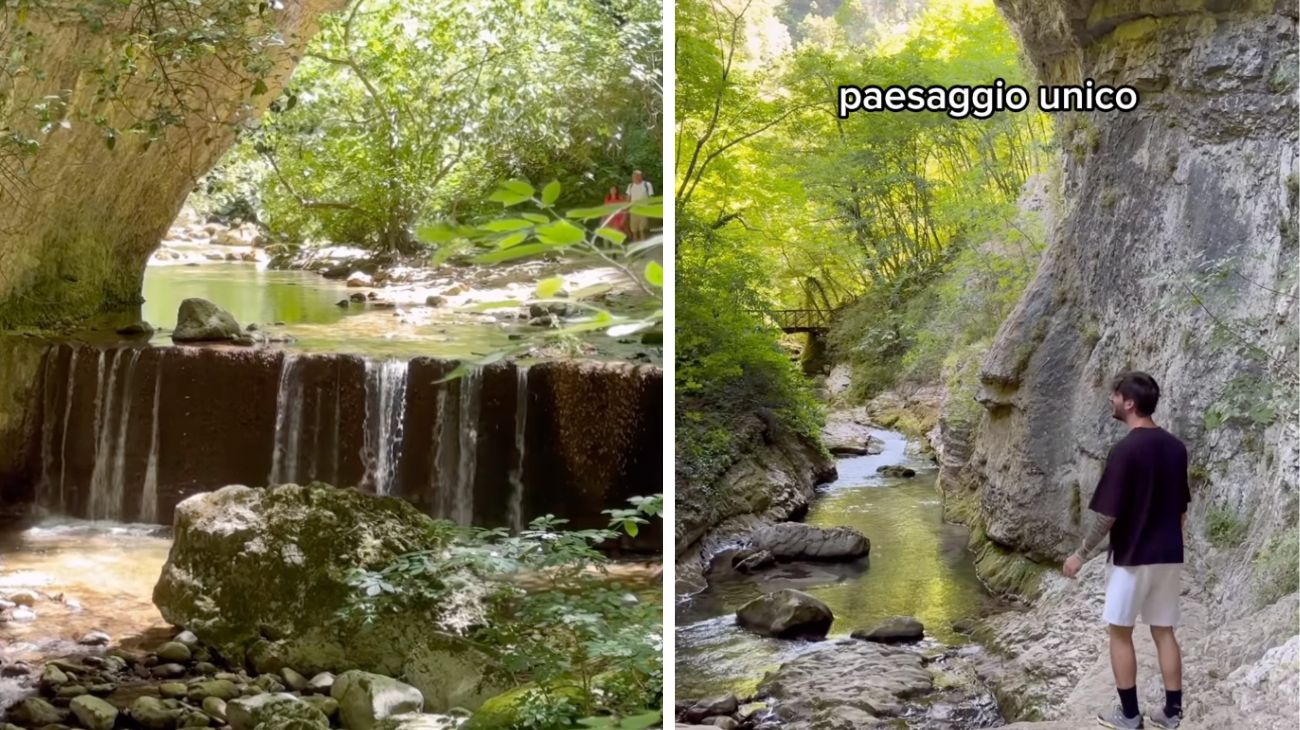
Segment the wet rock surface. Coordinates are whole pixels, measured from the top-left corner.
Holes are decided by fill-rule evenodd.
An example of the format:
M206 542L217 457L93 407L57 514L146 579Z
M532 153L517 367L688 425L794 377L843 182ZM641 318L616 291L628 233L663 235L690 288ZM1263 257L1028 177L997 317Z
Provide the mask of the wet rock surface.
M781 638L817 638L825 636L833 621L833 614L826 604L814 597L800 591L786 589L766 594L751 601L738 610L736 616L739 625L761 634Z
M866 557L870 550L870 541L865 536L849 527L822 528L800 523L780 523L761 528L752 534L751 542L754 549L768 552L778 560L836 561L851 561Z
M197 298L189 298L181 303L177 316L177 324L171 335L174 342L210 342L233 341L243 337L243 331L238 322L227 312L208 300Z

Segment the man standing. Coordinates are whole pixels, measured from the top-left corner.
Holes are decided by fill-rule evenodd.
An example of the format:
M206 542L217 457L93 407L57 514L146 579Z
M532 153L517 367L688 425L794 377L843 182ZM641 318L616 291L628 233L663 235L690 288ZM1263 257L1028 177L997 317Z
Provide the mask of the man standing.
M1088 508L1095 513L1092 529L1085 535L1080 549L1066 560L1062 571L1071 579L1109 533L1111 554L1103 619L1108 623L1110 658L1121 706L1097 718L1102 725L1111 728L1143 728L1136 688L1136 656L1131 633L1137 618L1148 624L1156 647L1166 694L1164 706L1147 717L1159 728L1177 728L1182 714L1181 653L1173 630L1180 622L1179 600L1186 510L1190 501L1187 450L1180 440L1155 424L1151 417L1159 400L1159 386L1149 374L1128 371L1115 379L1110 400L1113 417L1129 426L1130 432L1111 449L1102 476Z
M633 204L654 195L653 188L650 182L644 179L640 170L633 171L632 183L627 187L627 195ZM649 236L649 222L646 217L632 213L630 217L631 239L636 242Z

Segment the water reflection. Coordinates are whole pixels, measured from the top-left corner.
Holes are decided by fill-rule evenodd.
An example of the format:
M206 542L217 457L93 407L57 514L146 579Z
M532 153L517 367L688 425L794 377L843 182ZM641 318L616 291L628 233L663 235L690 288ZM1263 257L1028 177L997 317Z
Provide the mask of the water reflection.
M965 642L950 626L956 618L979 614L994 602L978 580L966 546L967 529L944 523L935 484L936 472L933 463L909 453L901 435L889 431L874 432L886 444L882 454L839 460L839 478L811 507L805 522L822 527L850 525L871 539L870 561L853 565L791 564L753 576L735 574L713 575L709 589L677 606L677 691L680 698L693 698L730 691L741 695L752 693L764 673L817 644L761 638L735 627L733 612L747 601L763 593L782 588L800 589L826 602L836 616L831 635L845 635L895 615L913 615L925 624L927 636L952 645ZM875 473L878 466L903 463L919 471L914 479L887 479Z

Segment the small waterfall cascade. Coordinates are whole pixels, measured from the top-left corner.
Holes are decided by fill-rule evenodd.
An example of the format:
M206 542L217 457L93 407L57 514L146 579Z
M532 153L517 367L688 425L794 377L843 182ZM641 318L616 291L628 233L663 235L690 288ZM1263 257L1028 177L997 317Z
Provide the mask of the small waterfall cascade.
M72 349L69 360L68 381L65 396L66 400L63 416L63 426L61 434L59 460L60 475L57 506L60 512L66 512L67 506L67 462L68 428L76 392L75 387L76 382L77 362L78 350ZM46 387L52 387L53 383L49 383Z
M276 416L271 471L267 482L271 484L293 483L301 478L298 468L301 442L303 410L303 383L301 377L300 358L292 353L286 353L282 362L277 393Z
M379 495L396 495L400 461L403 447L408 367L408 361L391 359L379 361L365 361L365 404L363 461L365 470L362 486Z
M140 353L138 349L116 349L109 355L101 350L99 355L95 419L95 455L89 493L89 516L96 520L119 520L123 518L123 505L126 452L132 402L131 394Z
M159 410L161 390L162 373L160 368L155 377L152 407L150 444L138 516L140 522L153 523L158 521L158 511L157 507L158 495Z
M528 367L520 365L516 370L516 398L514 420L514 459L509 475L511 489L507 513L507 517L510 527L517 533L523 530L524 524L523 506L524 488L525 441L528 404Z
M74 512L94 520L157 522L158 514L159 413L161 398L161 371L144 356L145 350L136 348L97 350L75 347L53 347L46 356L42 401L43 414L40 429L40 471L37 497L48 510L63 514ZM93 384L83 364L93 358ZM143 402L140 391L153 394L151 403ZM150 412L147 424L139 412L147 407ZM88 472L79 470L78 464L87 464Z
M482 370L473 369L439 389L436 397L437 415L434 431L434 516L464 525L472 524L474 512L474 491L482 381Z

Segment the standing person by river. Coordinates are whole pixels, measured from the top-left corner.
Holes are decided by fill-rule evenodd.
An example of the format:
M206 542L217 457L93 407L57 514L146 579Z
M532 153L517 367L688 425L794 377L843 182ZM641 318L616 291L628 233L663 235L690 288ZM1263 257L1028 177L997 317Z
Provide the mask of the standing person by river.
M619 231L625 234L628 234L628 214L626 209L621 209L609 216L605 224L608 227ZM618 204L627 200L619 191L617 186L611 186L604 200L604 205Z
M1062 571L1071 578L1109 534L1111 559L1103 618L1108 624L1110 658L1121 706L1097 717L1101 725L1111 728L1143 728L1136 690L1136 655L1132 638L1133 625L1139 617L1150 626L1166 691L1165 705L1147 716L1159 728L1176 728L1182 715L1181 654L1173 629L1180 624L1180 576L1184 559L1184 528L1190 496L1187 474L1188 460L1186 445L1151 419L1159 399L1159 386L1149 374L1128 371L1115 379L1110 400L1113 417L1129 426L1130 432L1111 449L1102 477L1088 507L1095 513L1094 523L1078 550L1067 559Z
M632 182L627 189L627 194L633 203L654 196L653 186L649 181L644 179L640 169L633 172ZM644 240L649 234L649 222L647 217L631 213L631 237L633 241Z

